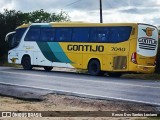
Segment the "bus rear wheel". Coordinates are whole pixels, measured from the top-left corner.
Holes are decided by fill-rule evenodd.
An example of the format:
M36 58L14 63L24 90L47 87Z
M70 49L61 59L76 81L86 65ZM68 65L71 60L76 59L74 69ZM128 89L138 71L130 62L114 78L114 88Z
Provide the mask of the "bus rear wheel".
M22 59L22 65L25 70L31 70L32 69L31 60L29 56L24 56Z
M101 73L100 64L101 63L97 60L92 60L89 62L88 69L89 74L94 75L94 76L101 75L102 71Z
M51 71L53 68L54 67L50 67L46 66L43 68L47 71Z

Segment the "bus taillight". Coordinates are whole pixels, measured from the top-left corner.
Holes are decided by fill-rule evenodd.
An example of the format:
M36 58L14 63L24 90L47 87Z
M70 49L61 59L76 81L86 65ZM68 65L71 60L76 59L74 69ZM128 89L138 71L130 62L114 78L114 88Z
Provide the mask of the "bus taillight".
M137 53L135 51L133 54L132 52L131 61L136 64L137 64Z

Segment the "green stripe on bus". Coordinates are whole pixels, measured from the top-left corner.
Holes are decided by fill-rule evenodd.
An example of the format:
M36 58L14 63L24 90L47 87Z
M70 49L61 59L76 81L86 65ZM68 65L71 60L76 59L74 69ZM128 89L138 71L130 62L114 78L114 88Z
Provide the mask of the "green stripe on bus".
M72 62L67 56L61 47L58 42L48 42L48 44L53 53L57 59L61 61L63 63L72 63Z
M60 62L59 58L58 60L57 58L52 51L47 43L48 42L37 42L37 44L39 47L42 53L45 57L46 59L52 62Z

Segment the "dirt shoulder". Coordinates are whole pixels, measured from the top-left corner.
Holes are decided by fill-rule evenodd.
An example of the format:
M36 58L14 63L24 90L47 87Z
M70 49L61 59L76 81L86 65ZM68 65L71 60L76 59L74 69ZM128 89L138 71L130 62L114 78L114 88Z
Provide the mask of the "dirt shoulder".
M155 111L157 107L136 103L127 102L117 101L98 100L85 98L81 98L72 96L67 96L61 95L49 94L45 96L43 96L44 100L39 102L33 101L28 101L20 100L12 98L6 97L0 97L0 110L3 111ZM136 117L128 118L119 118L115 117L113 118L107 117L103 118L99 117L87 117L79 118L71 117L65 118L61 117L59 118L55 118L51 117L53 118L23 118L25 120L29 119L36 120L40 119L44 120L45 119L50 120L54 119L61 120L61 119L68 120L111 120L132 120L145 119L143 118L134 118ZM21 120L22 118L3 118L1 119L14 120Z

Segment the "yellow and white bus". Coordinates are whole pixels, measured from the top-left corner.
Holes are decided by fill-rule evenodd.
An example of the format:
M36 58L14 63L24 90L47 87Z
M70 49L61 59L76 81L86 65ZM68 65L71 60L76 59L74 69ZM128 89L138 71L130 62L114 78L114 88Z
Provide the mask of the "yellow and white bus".
M40 23L26 24L18 27L15 31L10 33L6 35L6 39L9 43L10 49L8 53L8 63L22 64L23 68L27 70L32 69L32 67L37 66L44 67L45 70L51 70L54 66L59 67L65 67L70 68L83 69L87 70L92 75L100 75L106 72L111 76L119 76L123 73L153 73L155 69L155 63L158 44L158 31L156 27L151 25L146 24L134 23L118 23L114 24L98 23L73 23L75 22L58 23L52 22L54 23Z

